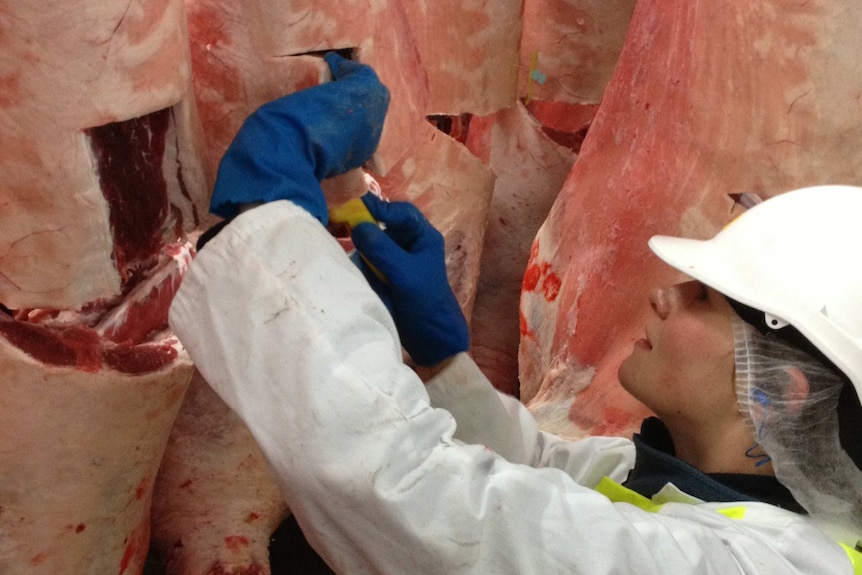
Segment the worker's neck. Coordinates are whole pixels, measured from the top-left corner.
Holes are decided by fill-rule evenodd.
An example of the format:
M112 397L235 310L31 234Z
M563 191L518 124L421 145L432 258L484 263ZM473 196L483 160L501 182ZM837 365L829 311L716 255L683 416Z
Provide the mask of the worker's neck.
M757 465L765 460L762 448L757 445L744 421L740 418L713 422L709 425L705 425L701 422L691 422L679 419L662 418L672 437L677 457L705 473L737 473L761 475L774 475L771 463Z

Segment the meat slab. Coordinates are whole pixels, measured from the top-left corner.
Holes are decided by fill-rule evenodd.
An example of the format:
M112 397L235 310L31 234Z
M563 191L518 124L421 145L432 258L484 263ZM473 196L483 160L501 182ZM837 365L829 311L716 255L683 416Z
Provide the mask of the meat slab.
M206 193L200 159L201 151L190 102L184 99L188 91L191 73L181 0L149 0L132 4L122 1L90 2L80 1L5 2L0 9L0 181L0 302L9 308L40 307L72 309L97 299L116 296L135 267L158 251L163 241L173 241L181 230L197 227L196 205L205 203ZM145 179L121 169L134 161Z
M73 573L140 573L148 550L150 501L153 486L171 425L180 405L191 371L191 364L176 342L136 349L131 361L147 361L143 356L156 356L156 361L174 354L178 357L159 369L143 373L125 373L107 365L97 371L66 366L46 366L0 336L0 368L5 375L0 403L3 431L0 437L0 546L0 572L10 575ZM80 344L81 333L73 335Z
M196 370L179 415L172 430L153 496L153 545L161 558L167 574L241 573L248 575L265 575L270 573L268 549L270 537L287 513L288 509L249 430L212 390Z
M149 547L151 494L167 439L192 372L192 364L179 342L166 329L167 308L191 259L191 249L179 236L200 225L207 197L199 124L190 94L191 70L182 0L147 0L130 4L111 0L0 4L0 230L0 492L0 573L140 574Z
M639 422L643 409L629 400L616 383L616 369L642 331L648 308L646 301L650 288L681 279L649 254L646 239L657 233L703 238L711 236L739 210L728 195L751 191L766 197L798 187L829 183L859 184L862 180L862 159L853 143L862 138L862 81L857 56L862 41L856 31L862 22L862 6L854 2L737 2L720 6L701 2L676 3L642 0L635 9L629 34L618 65L571 174L534 243L521 306L523 326L520 354L522 398L551 414L546 424L571 437L591 433L629 433ZM555 298L546 297L549 282L560 286Z
M636 0L525 0L524 5L524 23L521 37L520 58L519 94L529 103L533 99L571 104L595 104L599 102L615 68Z
M485 160L497 176L490 208L471 323L471 352L477 364L497 388L515 396L519 395L517 355L520 335L517 310L519 305L522 282L534 236L547 215L576 158L573 151L557 144L545 135L540 125L520 103L491 116L472 120L467 144L471 151Z
M96 306L80 313L45 310L20 311L17 319L0 312L0 411L3 428L0 440L0 570L3 574L104 573L140 573L149 545L151 495L169 433L192 373L192 363L177 339L165 330L167 309L191 260L190 245L176 243L165 246L154 267L118 305L106 311Z

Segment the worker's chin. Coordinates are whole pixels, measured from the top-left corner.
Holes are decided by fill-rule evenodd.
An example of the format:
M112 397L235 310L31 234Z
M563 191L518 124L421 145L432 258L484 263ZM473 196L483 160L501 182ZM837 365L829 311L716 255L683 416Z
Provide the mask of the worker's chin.
M638 360L634 352L621 363L617 373L618 379L622 387L630 394L643 403L640 391L640 387L639 383L644 373L644 367Z
M623 360L618 369L617 375L622 387L628 391L628 384L631 380L633 373L634 365L633 367L634 360L631 354Z

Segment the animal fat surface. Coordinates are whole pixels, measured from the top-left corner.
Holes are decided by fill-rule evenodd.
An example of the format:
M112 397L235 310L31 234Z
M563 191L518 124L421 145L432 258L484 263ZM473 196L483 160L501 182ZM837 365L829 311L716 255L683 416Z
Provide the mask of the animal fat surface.
M268 547L271 535L289 511L249 430L215 393L196 370L180 413L171 432L153 496L152 517L153 546L160 556L166 575L211 572L269 573Z
M182 0L128 2L79 2L5 2L0 11L0 151L0 302L9 308L42 307L73 309L93 300L117 296L129 275L146 259L155 255L163 241L170 242L201 223L195 217L196 205L206 202L198 136L187 96L191 74Z
M471 352L477 364L497 389L516 396L520 393L517 360L520 333L518 310L523 280L533 238L547 215L576 158L574 152L555 143L543 133L541 124L533 118L521 103L485 119L473 118L467 145L478 157L485 156L496 176L481 260L471 325Z

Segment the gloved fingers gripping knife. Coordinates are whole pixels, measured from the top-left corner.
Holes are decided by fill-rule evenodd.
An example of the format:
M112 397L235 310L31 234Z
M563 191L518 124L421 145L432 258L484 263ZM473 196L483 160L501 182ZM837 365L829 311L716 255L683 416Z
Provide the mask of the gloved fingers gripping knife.
M390 306L402 344L413 360L420 366L432 366L469 348L469 332L466 320L447 280L443 237L428 221L416 207L406 202L386 203L372 194L366 194L362 199L374 218L386 225L385 231L370 223L359 224L353 229L352 238L358 251L383 274L388 282L371 282L373 287Z
M333 81L287 95L262 106L247 119L228 148L221 161L210 207L211 212L227 219L237 216L240 205L286 199L300 205L326 226L328 219L326 203L320 185L320 180L338 175L364 164L377 149L389 101L389 93L370 66L344 59L334 52L324 56L333 74Z

